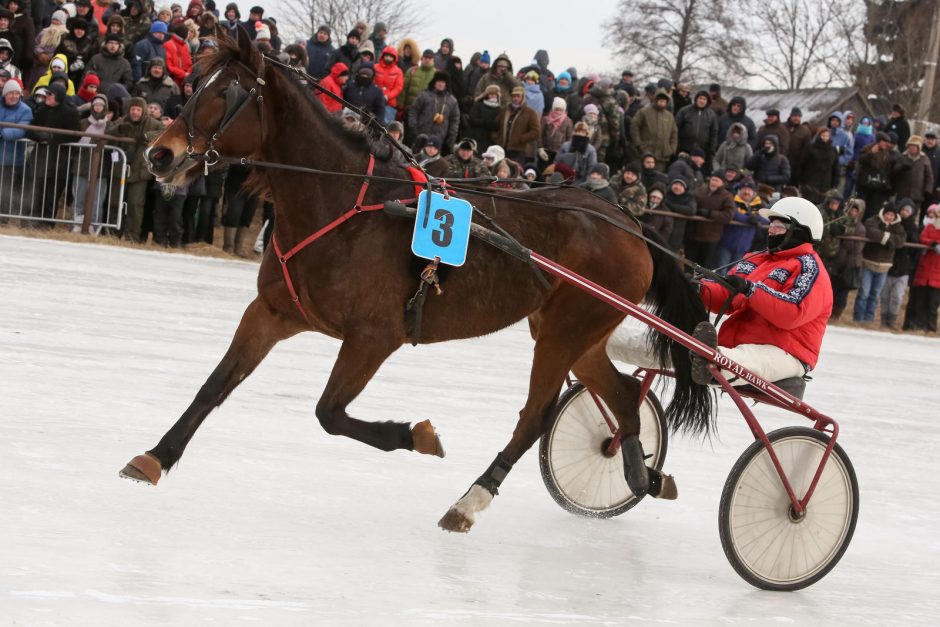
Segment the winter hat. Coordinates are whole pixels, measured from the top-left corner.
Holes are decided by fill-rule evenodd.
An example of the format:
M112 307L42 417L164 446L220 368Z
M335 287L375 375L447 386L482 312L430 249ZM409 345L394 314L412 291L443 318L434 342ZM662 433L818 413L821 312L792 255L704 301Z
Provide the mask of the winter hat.
M264 14L264 10L262 7L255 5L249 9L249 13L253 13L255 14L262 15Z
M488 147L486 151L482 155L483 158L491 158L495 162L502 161L505 157L505 152L503 148L497 145L493 145Z
M771 116L779 117L780 113L778 109L773 108L766 110L766 116L770 117Z
M688 183L684 176L675 176L670 183L670 186L676 183L680 183L688 191Z
M358 30L354 29L347 34L346 38L347 42L350 38L356 38L357 40L361 40L362 38L361 34Z
M511 95L515 96L516 95L520 95L524 96L525 95L525 91L523 87L517 86L512 89L511 94Z
M88 31L88 22L86 19L79 17L71 17L66 22L66 27L71 31L78 29Z
M16 79L10 79L5 83L2 91L2 95L5 96L9 93L23 93L23 88Z
M556 77L556 84L563 79L568 81L569 85L564 88L558 87L560 90L565 91L570 88L572 82L572 78L570 72L564 71L559 73Z
M490 64L491 60L490 54L489 54L488 50L484 50L479 59L479 63L483 63Z
M747 176L742 179L736 186L737 189L748 188L757 191L757 186L753 178Z
M565 100L559 97L555 97L552 102L552 110L556 110L565 111L567 110L567 104Z
M539 73L533 70L529 70L531 71L526 72L524 76L524 80L532 80L538 83L539 79Z
M906 146L915 145L919 148L923 146L923 138L918 135L911 135L907 142Z
M699 157L704 159L706 156L705 152L700 148L696 145L689 153L690 157Z
M459 140L454 149L467 149L475 151L477 147L476 141L470 138L465 137Z
M670 98L668 94L664 89L660 88L655 91L655 100L669 100Z
M423 59L424 58L431 58L433 59L435 55L434 51L430 49L425 49L422 54Z
M375 59L375 48L373 43L370 39L366 39L357 47L360 55L368 53Z
M638 178L642 172L642 168L640 163L636 161L632 161L624 167L624 172L633 172Z
M122 40L121 36L115 33L108 33L104 39L105 44L110 41L115 41L121 44Z
M57 102L63 102L66 96L67 90L66 86L59 83L51 83L48 87L48 91L56 97Z
M155 20L151 25L149 31L151 33L161 33L166 34L168 30L167 24L159 20Z
M386 23L382 22L376 22L373 28L373 33L383 32L388 33L388 28Z
M605 91L609 90L612 85L611 79L605 77L600 79L597 83L598 87Z
M344 107L341 112L340 118L345 119L354 119L359 120L360 118L359 114L347 107Z
M69 18L76 16L76 6L72 3L66 3L62 5L62 9L66 12Z
M446 84L445 90L450 86L450 74L444 71L436 71L433 77L429 84L429 89L434 90L434 84L439 81L444 81Z
M898 144L899 139L897 134L893 131L889 131L887 134L889 140L891 144L896 145Z
M523 177L528 178L528 177L531 172L533 179L538 177L538 173L537 172L534 168L530 167L524 171Z
M158 66L164 68L166 67L165 60L160 57L153 57L149 62L148 69L152 67Z
M795 106L796 107L792 107L790 112L789 117L802 117L802 112L800 108Z
M876 141L886 141L890 142L892 140L891 139L887 133L882 131L879 131L876 135Z
M68 75L63 71L54 71L51 76L50 83L53 83L57 81L61 81L64 85L68 85L69 81Z
M49 67L54 71L52 72L59 71L64 71L66 67L65 61L60 58L54 58L50 63Z
M256 27L256 32L255 39L256 41L260 40L267 41L271 39L271 32L268 26L261 22L257 22Z
M573 134L586 136L589 135L589 130L587 124L579 120L574 126L573 130Z
M237 3L231 2L226 5L225 11L223 12L223 16L228 13L229 10L234 10L236 15L236 19L240 19L241 17L239 9Z
M58 21L60 24L65 25L68 19L68 14L63 10L59 9L59 10L54 11L50 19L53 21Z
M609 178L609 166L605 163L598 163L590 169L589 174L599 174L605 179Z
M323 25L318 26L317 33L321 32L325 32L328 36L331 36L332 32L330 26L323 24Z
M475 100L482 100L486 99L490 95L495 94L498 99L501 95L501 92L499 86L492 84L487 86L484 90Z
M599 110L597 106L592 103L588 103L590 104L585 105L583 109L583 114L599 114Z
M402 123L396 120L390 123L386 129L390 132L397 132L403 136L404 134L404 127Z

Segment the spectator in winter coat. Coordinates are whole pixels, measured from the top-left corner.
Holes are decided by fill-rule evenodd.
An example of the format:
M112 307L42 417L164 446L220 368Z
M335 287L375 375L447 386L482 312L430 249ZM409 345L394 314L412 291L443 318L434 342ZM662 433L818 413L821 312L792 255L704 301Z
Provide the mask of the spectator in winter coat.
M706 163L710 163L718 147L718 118L710 106L709 94L703 90L696 93L692 103L678 110L676 121L678 137L678 151L690 153L696 147L704 151Z
M517 87L512 90L509 106L502 112L499 132L500 144L505 148L507 158L512 159L520 163L528 163L535 160L537 145L540 134L540 115L526 104L524 87Z
M414 39L406 37L400 40L397 48L398 62L399 66L404 76L410 69L419 63L421 51L417 43Z
M152 58L159 58L166 62L166 51L164 48L164 41L167 35L167 25L157 19L150 27L150 31L148 36L134 45L131 60L133 79L136 83L143 75L144 70L148 65Z
M662 186L665 194L667 185L669 184L669 180L666 174L656 169L657 163L655 156L651 153L646 153L642 155L640 162L642 169L641 179L646 189L651 189L654 185L658 184Z
M772 134L764 139L760 147L760 151L749 160L746 167L754 173L754 177L757 182L777 187L785 185L789 182L791 173L790 165L786 157L780 153L777 136Z
M849 292L857 289L860 281L862 262L862 252L865 242L849 239L841 239L842 235L864 237L866 230L861 220L865 210L864 201L853 197L842 210L842 197L838 190L831 190L824 201L819 207L824 223L824 234L819 247L819 253L830 275L833 287L833 309L830 320L839 320L847 304Z
M758 131L757 136L758 145L760 145L765 137L770 134L775 134L778 138L780 151L785 156L789 156L789 144L790 134L787 128L780 120L780 113L778 109L768 109L766 112L766 117L763 124Z
M643 216L647 206L647 193L640 178L641 168L639 162L631 162L625 166L623 170L617 178L617 202L621 208L635 217ZM662 194L659 199L662 200Z
M602 78L591 86L582 100L582 106L585 110L588 105L594 104L598 110L598 117L597 124L600 131L600 139L599 144L594 144L598 152L598 160L603 161L607 160L617 163L622 162L622 156L620 143L622 119L622 113L613 95L610 79Z
M50 24L39 32L36 37L34 50L35 58L35 63L33 68L31 82L35 81L37 77L52 74L48 70L62 38L69 32L65 25L69 15L61 8L52 13ZM64 62L65 56L61 55Z
M375 51L384 51L387 45L388 27L384 22L376 22L368 38L372 43Z
M864 245L862 253L863 263L859 289L855 303L853 319L857 322L873 322L880 295L886 281L888 271L893 264L895 252L906 240L906 233L894 204L889 201L885 203L879 212L864 221L868 242Z
M466 135L476 143L478 147L491 145L496 141L500 123L501 114L500 97L501 93L498 86L492 85L481 94L476 97L468 115L466 127Z
M609 182L609 169L607 165L603 163L598 163L590 169L587 180L579 186L588 189L594 194L613 204L617 204L617 197Z
M579 184L585 182L591 169L597 162L596 150L589 144L588 128L582 121L574 125L572 139L562 144L554 160L555 164L562 164L575 173L574 183Z
M447 64L454 52L454 45L453 40L449 38L445 38L441 42L439 49L434 56L434 65L437 70L440 71L446 70Z
M464 80L467 90L467 97L475 99L477 96L476 88L479 81L489 70L490 64L490 56L488 51L484 50L482 53L474 53L471 57L470 62L464 70Z
M668 180L674 180L677 176L681 176L688 182L690 190L693 194L701 187L705 186L706 182L702 169L705 163L705 152L700 148L694 148L690 154L680 153L675 161L667 169L666 176Z
M522 86L513 75L512 65L507 55L501 53L495 60L487 73L481 77L476 86L475 95L479 95L490 85L496 85L500 88L501 94L500 101L506 103L510 101L511 93L514 88Z
M858 161L858 179L857 184L858 194L866 203L866 213L863 217L863 222L879 211L881 206L894 194L893 183L901 167L898 153L892 148L890 139L886 133L880 131L876 136L876 141L862 151Z
M929 159L921 151L924 139L918 135L911 135L907 143L906 149L898 158L900 166L893 182L893 187L897 198L909 198L914 200L915 215L925 200L931 197L935 184L933 177L933 169Z
M127 115L120 119L108 130L109 134L136 140L133 145L123 144L123 149L128 153L129 173L126 180L125 196L127 205L127 215L124 224L124 237L133 241L140 241L146 193L149 183L153 180L153 176L149 171L143 154L148 142L148 133L163 130L163 125L146 114L146 103L140 96L130 99Z
M0 70L6 71L11 78L23 80L23 73L21 69L15 65L13 61L14 57L14 47L7 38L0 38Z
M733 199L734 207L733 220L723 228L721 237L715 249L711 267L726 273L730 264L745 257L748 252L754 250L755 237L761 228L769 224L769 220L758 212L765 207L756 190L756 184L750 177L746 177L738 185L737 191Z
M685 240L685 253L686 257L702 265L716 267L718 258L716 251L726 225L732 221L735 213L735 206L732 196L725 188L721 173L716 171L710 175L706 184L694 192L697 214L709 220L692 222L686 227Z
M887 274L881 298L881 320L882 326L892 329L896 327L897 320L901 305L908 287L910 277L915 271L918 259L919 250L909 247L899 247L895 252L893 263ZM914 202L909 198L904 198L896 204L903 229L906 235L906 243L917 243L919 238L919 231L917 227L917 211Z
M102 25L99 21L96 12L93 8L92 0L75 0L75 17L83 19L87 23L88 27L86 35L91 41L93 49L97 51L98 45L98 40L101 35Z
M800 188L803 196L815 204L819 204L827 190L838 187L839 177L838 151L831 145L830 128L821 128L805 154L799 179L803 182Z
M55 216L59 200L65 190L67 178L67 169L58 165L58 154L60 145L74 141L74 137L42 131L29 130L27 138L37 141L39 145L35 146L31 157L33 172L50 174L31 177L34 182L32 193L32 216L50 219ZM33 126L75 131L79 131L79 118L77 110L67 99L65 86L56 82L49 86L45 102L36 109L32 122Z
M390 45L383 49L381 60L375 67L375 84L381 88L386 99L386 109L384 121L386 125L395 119L397 112L397 99L403 88L403 74L397 63L398 57L396 49Z
M104 44L100 52L93 56L88 65L88 72L97 74L101 80L100 92L106 93L112 84L119 84L130 90L133 84L133 78L131 66L128 60L124 57L120 35L109 33L104 37Z
M339 46L333 54L331 63L343 63L352 71L354 63L358 60L359 54L359 46L361 42L361 37L360 32L354 29L348 33L344 44Z
M663 203L663 208L668 211L690 217L696 215L696 200L689 188L688 182L681 177L676 177L670 184ZM679 253L683 246L688 220L679 218L674 220L672 231L668 240L669 247L675 252Z
M360 108L364 111L370 113L378 120L383 120L385 113L385 99L380 88L374 84L375 72L372 62L363 61L352 82L348 80L344 87L344 99L353 105Z
M374 49L373 43L369 40L365 40L360 45L358 49L358 56L351 67L351 74L355 76L359 67L362 63L367 61L375 64L376 60L376 52Z
M307 73L320 80L328 74L333 55L336 52L331 39L331 30L329 26L324 24L320 26L311 38L306 41L306 50L309 62L306 69Z
M875 142L875 136L871 117L865 116L859 122L855 130L853 138L853 156L846 166L845 171L845 180L844 189L846 197L854 194L856 184L858 175L858 161L862 151L866 147Z
M165 68L163 59L157 57L151 60L147 74L134 87L132 94L142 98L148 103L155 102L159 104L165 112L173 109L175 103L181 99L179 89L172 79L165 74Z
M16 53L14 63L22 71L24 78L31 76L35 56L34 45L36 38L36 26L30 14L29 0L8 0L6 6L15 15L10 28L19 38L22 43L20 49L13 51Z
M709 87L710 106L715 113L719 118L726 112L728 104L721 96L721 86L717 83L712 83ZM723 136L720 130L719 131L719 136Z
M539 76L536 71L531 70L524 75L523 79L526 103L532 109L538 113L540 117L545 108L545 104L544 97L539 84Z
M448 167L445 177L449 179L465 179L489 176L489 170L480 158L476 157L477 145L475 141L469 138L462 138L455 147L455 152L444 160Z
M673 116L667 109L669 98L665 90L658 90L655 95L654 102L641 109L633 119L631 125L631 135L635 144L640 151L654 154L657 162L657 169L663 172L676 151L678 140L678 130Z
M806 151L813 138L813 134L808 125L802 123L802 110L798 107L792 107L785 127L789 140L787 153L793 175L790 180L792 184L797 185L801 182L798 175L801 171L803 159Z
M552 104L552 111L542 118L541 127L541 147L548 155L547 161L552 161L563 143L570 140L573 134L573 124L566 111L567 107L565 100L559 97L555 97Z
M938 306L940 306L940 212L937 205L933 205L927 209L924 227L919 239L920 244L928 246L928 250L921 257L913 278L904 325L904 330L925 330L931 333L937 333Z
M726 137L715 154L712 166L714 170L724 171L730 169L737 171L742 170L753 155L753 151L748 141L747 129L744 124L734 123L728 129Z
M349 71L344 63L336 63L331 67L329 75L321 80L319 84L323 89L339 97L343 97L343 91L349 77ZM322 92L318 92L317 96L326 108L328 112L337 113L343 108L342 104Z
M897 144L900 146L906 146L911 134L911 130L908 122L905 116L906 114L904 108L899 104L894 104L889 115L889 119L887 125L883 130L886 132L894 132L898 138Z
M442 149L445 155L450 153L456 141L459 128L460 118L459 105L449 89L450 76L447 72L437 71L425 92L421 93L407 112L408 120L408 126L413 136L424 134L428 136L435 135L442 139Z
M10 80L3 86L2 95L2 104L0 104L0 121L25 125L29 125L33 119L33 113L30 107L22 100L23 92L22 88L16 80ZM16 143L27 135L25 129L2 127L0 131L0 166L19 168L24 164L24 145ZM11 180L17 180L19 176L15 173L11 175Z
M53 75L58 73L66 76L66 92L69 97L75 94L75 87L73 81L67 78L68 65L64 54L56 54L49 64L47 72L35 83L34 88L50 86L53 80Z
M173 27L173 32L169 33L169 37L164 44L164 48L166 55L167 73L180 88L186 76L192 72L193 63L186 39L188 35L188 27L182 24Z
M753 121L750 117L746 115L747 106L746 99L740 96L735 96L729 101L726 112L719 119L718 137L727 137L728 130L735 123L743 124L747 131L747 140L752 149L756 150L758 145L755 125Z
M434 66L434 53L429 48L423 52L419 65L411 67L404 75L403 80L403 88L398 101L399 109L406 111L428 87L437 72Z
M831 113L827 121L827 126L831 132L831 140L832 144L836 149L839 156L839 162L841 166L845 166L854 158L854 136L843 128L844 124L844 115L839 111Z
M65 55L69 67L68 74L71 81L76 84L80 84L85 70L85 66L90 60L93 54L94 44L88 33L89 24L83 19L75 17L67 20L68 33L62 37L56 53Z
M664 215L660 212L664 209L663 202L666 193L663 184L657 183L647 192L647 206L645 211L640 218L641 222L653 230L664 242L669 242L674 223L674 218L670 215Z

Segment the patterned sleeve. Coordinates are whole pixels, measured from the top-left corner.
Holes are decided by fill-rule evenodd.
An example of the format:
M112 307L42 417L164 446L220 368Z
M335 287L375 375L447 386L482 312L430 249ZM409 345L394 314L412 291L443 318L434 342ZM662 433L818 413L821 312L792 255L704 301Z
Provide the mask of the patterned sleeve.
M775 269L763 281L755 283L753 293L749 300L749 306L775 326L782 329L794 329L820 316L826 299L813 294L812 289L821 273L817 259L812 255L803 255L797 258L800 265L798 274L794 277L790 271L782 267ZM774 288L775 284L779 285L780 289Z

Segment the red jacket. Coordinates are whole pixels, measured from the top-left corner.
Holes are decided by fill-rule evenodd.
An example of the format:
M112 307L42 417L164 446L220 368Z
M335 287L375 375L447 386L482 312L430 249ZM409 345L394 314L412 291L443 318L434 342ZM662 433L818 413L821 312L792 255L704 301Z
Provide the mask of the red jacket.
M833 296L829 275L810 244L803 245L776 253L761 253L739 263L729 274L737 274L754 283L750 295L740 294L735 297L729 310L729 316L719 330L718 345L731 348L744 344L774 345L813 368L816 364L826 325L832 310ZM706 307L713 312L719 311L729 294L722 284L706 279L701 282L701 296Z
M339 75L344 72L348 72L348 68L343 62L338 62L331 67L330 74L322 79L319 84L323 88L337 96L342 97L343 93L343 89L338 82ZM318 91L317 96L325 106L328 112L338 112L342 110L342 105L337 101Z
M167 72L181 89L184 79L192 72L192 61L188 45L183 39L174 34L170 34L170 37L164 43L164 48L166 52L166 66Z
M928 224L924 229L920 237L920 243L932 247L922 255L914 275L912 285L918 287L927 286L935 288L940 288L940 254L934 251L933 247L940 242L940 230L932 224Z
M374 81L375 85L381 88L386 98L388 106L397 107L396 99L403 89L403 73L398 64L398 57L397 50L391 46L386 46L378 60L374 65L375 76ZM387 54L392 55L395 60L390 64L386 64L382 58Z

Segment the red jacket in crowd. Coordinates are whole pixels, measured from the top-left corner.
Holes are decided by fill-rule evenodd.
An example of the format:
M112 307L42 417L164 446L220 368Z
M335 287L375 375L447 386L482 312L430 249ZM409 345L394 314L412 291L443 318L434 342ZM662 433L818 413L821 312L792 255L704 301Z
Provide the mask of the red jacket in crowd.
M918 265L912 282L912 286L919 287L927 286L935 288L940 288L940 255L933 248L935 245L940 244L940 230L932 224L928 224L924 229L920 237L920 243L932 247L925 252Z
M374 80L375 85L381 88L386 98L388 106L394 107L398 106L396 100L403 88L403 73L398 64L398 56L396 48L390 46L386 46L379 60L374 66L375 75ZM388 54L394 56L394 61L388 65L385 61L384 56Z
M813 368L817 364L822 340L832 308L833 294L828 274L811 244L807 243L781 252L759 254L739 263L729 274L738 274L754 284L751 294L737 294L728 310L729 316L719 330L718 345L731 348L744 344L774 345ZM713 312L719 311L728 296L728 291L722 284L706 279L701 282L701 296L706 307Z
M181 89L186 76L191 73L193 64L188 45L181 37L171 33L169 39L164 42L164 48L166 52L166 71Z
M342 87L338 82L340 74L349 71L347 66L343 62L338 62L332 66L330 74L322 79L319 84L323 88L337 96L342 97L343 91ZM342 105L337 101L327 95L322 93L318 93L318 97L329 112L337 112L342 109Z

